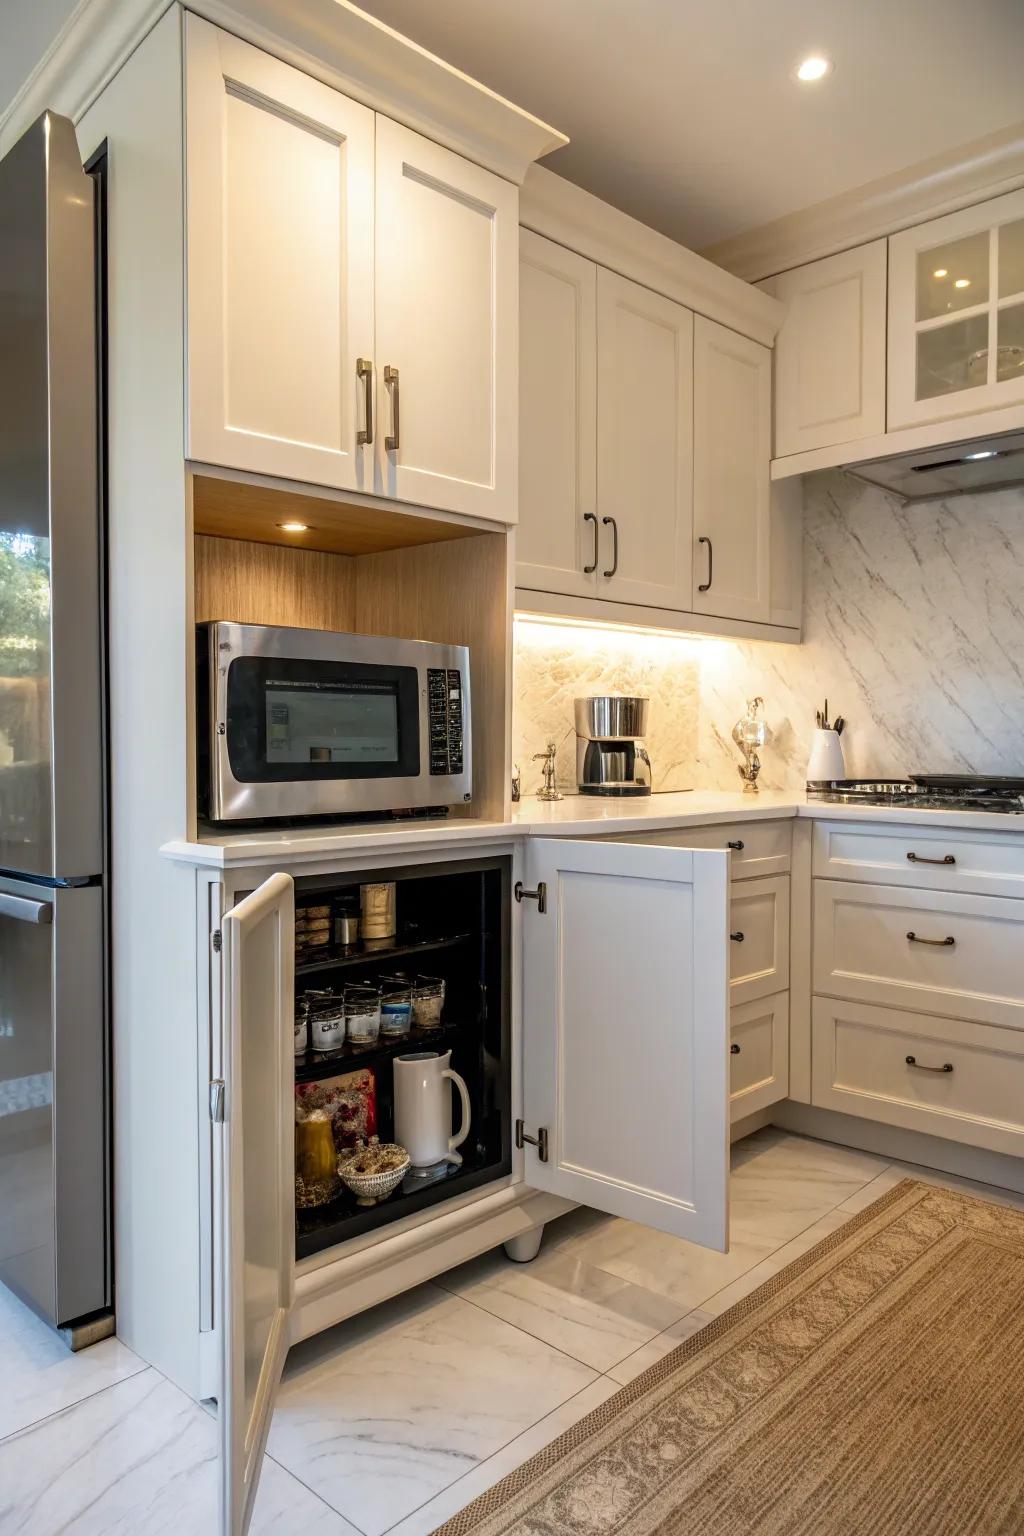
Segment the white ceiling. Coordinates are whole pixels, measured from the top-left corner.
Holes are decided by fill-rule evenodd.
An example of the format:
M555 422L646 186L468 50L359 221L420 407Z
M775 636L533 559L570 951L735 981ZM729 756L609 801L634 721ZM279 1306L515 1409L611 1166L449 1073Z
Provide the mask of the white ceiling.
M696 250L901 169L1024 118L1024 0L358 0L362 8L568 134L573 142L547 159L550 168ZM790 76L799 59L819 50L835 60L834 74L817 86L799 86Z

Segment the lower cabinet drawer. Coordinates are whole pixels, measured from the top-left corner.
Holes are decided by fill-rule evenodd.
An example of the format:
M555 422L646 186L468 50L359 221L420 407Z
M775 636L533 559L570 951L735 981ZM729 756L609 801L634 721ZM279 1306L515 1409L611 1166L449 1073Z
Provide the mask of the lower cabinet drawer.
M732 883L730 899L730 1000L732 1005L743 1004L787 989L789 984L790 886L789 876L777 876Z
M1024 901L968 894L906 890L850 882L814 880L814 992L851 998L883 1006L918 1008L927 1013L1024 1029Z
M790 869L793 819L786 818L663 829L637 834L616 836L615 840L670 846L709 849L727 849L731 850L730 872L733 880L788 873Z
M774 996L732 1008L730 1018L730 1089L731 1119L735 1121L788 1096L789 1024L789 999L787 991Z
M1024 1154L1024 1033L982 1024L814 997L812 1017L812 1105L1013 1155Z

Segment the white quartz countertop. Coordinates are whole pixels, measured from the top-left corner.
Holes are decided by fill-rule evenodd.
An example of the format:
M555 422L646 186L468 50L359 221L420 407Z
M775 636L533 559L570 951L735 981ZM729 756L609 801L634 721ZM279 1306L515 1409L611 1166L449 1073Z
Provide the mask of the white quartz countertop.
M520 837L542 835L595 836L749 820L795 817L944 828L1024 835L1024 817L989 812L836 805L785 792L691 791L624 800L573 795L549 804L530 797L513 806L511 822L467 820L368 823L353 827L319 827L307 830L209 833L195 840L172 840L160 850L166 858L192 865L219 868L255 866L269 863L302 864L334 856L431 854L447 848L499 843Z

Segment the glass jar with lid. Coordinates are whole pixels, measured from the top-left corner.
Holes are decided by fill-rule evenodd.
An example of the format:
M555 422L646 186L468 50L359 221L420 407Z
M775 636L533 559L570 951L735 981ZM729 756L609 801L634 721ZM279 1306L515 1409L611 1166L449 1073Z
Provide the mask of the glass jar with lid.
M344 988L344 1008L347 1038L351 1045L361 1047L375 1043L380 1035L382 1016L380 988L363 983L353 983Z
M328 1053L341 1049L345 1043L346 1033L345 1007L342 995L330 989L308 991L302 1000L308 1005L310 1042L313 1050L320 1053Z
M412 1026L417 1031L425 1033L441 1029L446 986L444 978L418 975L415 980L412 992Z
M408 977L401 976L382 978L381 1009L381 1036L387 1039L401 1039L410 1034L412 1013L412 984Z

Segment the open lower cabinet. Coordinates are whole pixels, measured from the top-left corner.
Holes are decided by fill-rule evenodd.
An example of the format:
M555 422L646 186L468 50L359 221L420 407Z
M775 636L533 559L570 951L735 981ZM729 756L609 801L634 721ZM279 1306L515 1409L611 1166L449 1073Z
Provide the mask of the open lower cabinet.
M223 1536L239 1536L248 1529L278 1384L288 1348L296 1272L349 1243L402 1244L415 1223L472 1224L473 1201L504 1185L512 1201L543 1191L724 1251L728 1242L729 1060L729 857L726 851L530 837L513 852L485 848L389 868L270 875L239 896L221 921L222 1082L211 1094L219 1207L220 1397ZM376 1205L359 1204L349 1189L320 1190L324 1203L308 1206L306 1113L312 1100L338 1142L375 1132L384 1144L412 1125L396 1087L402 1057L428 1061L446 1053L461 1082L453 1117L460 1146L433 1166L409 1168L396 1188ZM376 1039L329 1040L314 1027L348 985L350 1022L377 989L388 1007ZM385 889L394 906L394 934L346 945L345 917L368 882ZM404 1035L397 1032L407 991L412 998Z

